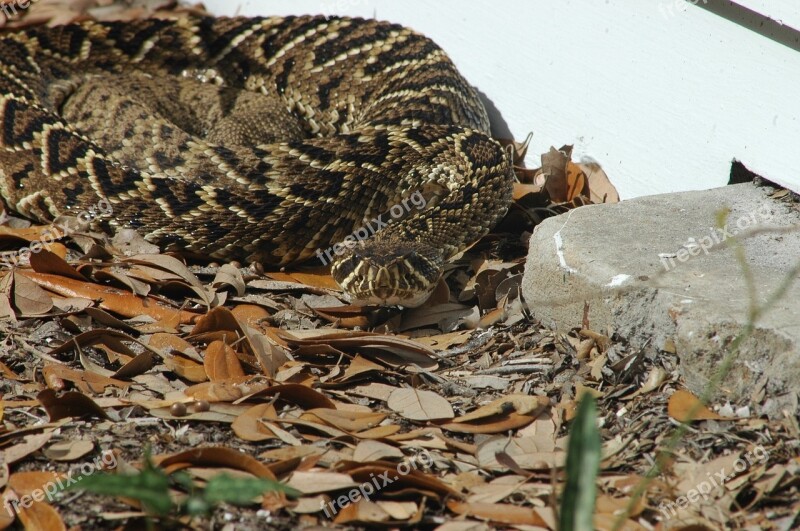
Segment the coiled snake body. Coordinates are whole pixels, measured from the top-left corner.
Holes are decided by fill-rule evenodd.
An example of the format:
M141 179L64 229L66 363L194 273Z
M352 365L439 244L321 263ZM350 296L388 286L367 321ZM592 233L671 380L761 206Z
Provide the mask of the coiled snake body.
M357 302L419 305L438 282L444 262L487 232L506 211L510 201L513 173L507 153L488 136L489 124L484 106L442 50L430 40L402 26L370 20L316 17L212 18L76 24L0 35L0 194L7 208L43 222L61 214L78 213L102 199L113 209L109 228L131 227L165 248L280 265L322 256L332 259L332 275ZM358 230L392 208L423 197L425 208L411 208L365 240Z

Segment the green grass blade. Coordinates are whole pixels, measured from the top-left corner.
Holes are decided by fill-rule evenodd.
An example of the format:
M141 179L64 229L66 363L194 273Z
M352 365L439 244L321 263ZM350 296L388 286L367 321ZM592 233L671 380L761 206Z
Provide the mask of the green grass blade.
M570 432L566 465L567 479L562 498L560 510L559 527L560 531L592 531L596 491L596 479L598 474L601 454L601 441L596 422L596 399L587 392L582 398Z

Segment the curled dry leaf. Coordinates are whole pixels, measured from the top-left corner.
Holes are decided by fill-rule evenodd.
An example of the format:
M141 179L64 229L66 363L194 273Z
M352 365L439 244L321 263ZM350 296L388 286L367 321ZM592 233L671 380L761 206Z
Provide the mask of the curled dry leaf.
M242 297L245 293L245 283L244 278L239 269L230 264L226 263L221 266L217 272L211 286L218 291L227 287L232 287L238 297Z
M198 318L198 314L169 307L153 297L138 297L129 292L106 286L76 280L60 276L27 271L19 274L23 275L45 289L66 297L81 297L99 301L99 307L126 317L137 317L141 315L147 315L159 321L175 322L182 324L190 324Z
M437 366L432 349L414 341L394 336L344 330L318 330L296 331L291 332L276 329L275 334L292 346L316 346L321 345L346 351L355 350L364 356L396 367L405 366L411 362L425 369L431 370Z
M281 401L307 409L319 408L336 409L335 404L323 394L308 387L303 385L290 383L266 387L255 392L245 397L251 400L257 397L266 396L270 397L275 396Z
M443 429L458 433L484 434L501 433L526 426L536 419L536 415L523 415L513 412L507 414L466 422L451 422L440 424Z
M549 397L541 396L518 394L513 394L508 396L499 398L488 404L484 405L465 415L453 419L454 422L467 422L499 415L504 415L515 412L521 415L538 415L545 408L550 405Z
M81 371L72 369L65 365L54 363L46 363L42 369L42 375L49 387L51 383L57 381L67 381L72 382L82 393L90 393L103 394L106 387L112 386L121 389L127 389L130 384L126 382L112 378L90 371ZM63 383L56 386L63 389Z
M306 420L313 422L321 422L327 424L343 431L355 434L355 433L375 427L386 418L386 414L372 411L365 412L357 411L339 410L328 408L319 408L306 411L300 418Z
M158 254L143 254L124 259L126 263L139 264L154 267L172 274L197 294L201 301L209 308L217 305L216 294L207 290L195 275L179 260L171 256Z
M192 466L207 467L224 467L247 472L257 477L276 480L275 476L267 466L254 458L230 448L222 447L206 447L189 450L168 456L153 457L156 463L170 473Z
M404 463L398 464L385 461L377 461L369 463L360 463L353 461L342 461L337 464L336 471L347 472L354 480L364 483L372 481L376 482L380 478L381 492L403 492L414 491L419 495L440 499L446 497L461 498L461 494L434 476L417 469L413 463ZM386 479L390 480L387 485Z
M70 417L74 418L89 417L108 419L108 417L102 408L89 397L81 393L73 391L64 393L60 396L57 396L55 391L49 389L45 389L38 394L36 398L41 403L48 415L51 422L53 422Z

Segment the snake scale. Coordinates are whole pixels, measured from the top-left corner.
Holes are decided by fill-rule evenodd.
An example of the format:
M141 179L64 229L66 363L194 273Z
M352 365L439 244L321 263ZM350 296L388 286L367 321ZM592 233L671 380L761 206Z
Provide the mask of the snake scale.
M443 50L426 37L400 25L365 19L300 16L296 17L147 19L130 22L89 22L0 34L0 193L6 208L43 223L63 214L74 214L104 200L114 213L103 221L105 229L133 228L164 249L195 253L218 259L243 259L278 266L322 256L331 258L333 276L355 302L416 306L435 288L446 261L486 233L508 210L514 176L508 153L490 136L488 116L474 89L464 80ZM365 238L359 230L382 216L389 221Z

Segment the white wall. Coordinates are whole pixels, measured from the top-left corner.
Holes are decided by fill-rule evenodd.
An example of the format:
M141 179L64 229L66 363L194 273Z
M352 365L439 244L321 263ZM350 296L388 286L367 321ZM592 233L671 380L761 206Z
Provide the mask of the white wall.
M402 23L429 35L449 53L464 75L493 101L517 140L534 131L528 166L538 166L537 157L552 145L575 144L575 156L592 158L600 162L624 198L674 191L709 188L726 184L731 160L736 157L757 173L800 191L800 176L794 151L800 148L800 54L681 0L549 0L490 2L457 0L417 1L357 0L206 0L207 7L216 14L273 15L316 13L371 17ZM743 4L791 24L800 21L800 2L793 0L740 0Z

